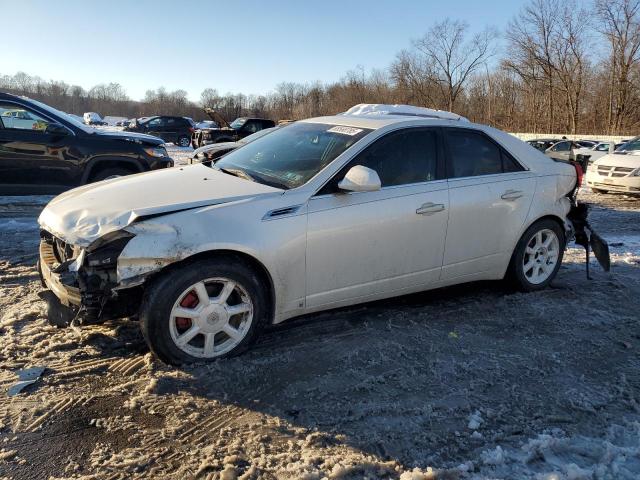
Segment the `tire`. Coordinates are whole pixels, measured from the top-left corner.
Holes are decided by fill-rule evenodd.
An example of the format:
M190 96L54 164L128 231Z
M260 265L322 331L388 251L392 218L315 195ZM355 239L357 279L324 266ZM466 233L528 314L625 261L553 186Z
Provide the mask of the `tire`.
M597 194L604 194L609 193L607 192L609 191L595 188L592 187L591 189L592 193Z
M180 135L182 136L179 136L175 145L182 147L189 147L191 144L191 138L185 135Z
M100 171L90 177L89 183L97 182L100 181L119 177L129 175L133 173L132 171L124 168L114 167L116 168L108 168Z
M544 219L536 222L527 229L516 246L508 268L506 279L515 289L525 292L537 291L546 288L554 279L561 265L565 246L565 236L563 228L555 221L550 219Z
M152 352L164 362L174 365L197 362L205 362L236 355L246 351L259 335L269 319L267 295L256 272L235 256L228 256L212 259L196 260L169 271L157 279L145 292L140 311L140 324L143 335Z

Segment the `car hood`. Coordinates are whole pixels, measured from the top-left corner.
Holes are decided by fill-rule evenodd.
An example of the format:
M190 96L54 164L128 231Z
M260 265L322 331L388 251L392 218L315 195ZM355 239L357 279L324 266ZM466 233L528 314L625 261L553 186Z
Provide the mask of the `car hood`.
M165 143L163 139L151 135L145 134L126 131L111 132L105 131L97 131L97 135L108 138L117 140L118 139L125 141L130 141L136 143L142 144L159 145Z
M41 227L68 243L81 246L87 246L104 235L121 229L142 218L194 208L239 201L270 194L281 194L283 190L236 177L223 173L200 164L179 167L132 175L88 185L71 190L56 197L45 207L38 220Z
M208 107L207 107L205 108L204 109L205 113L221 128L230 128L230 126L228 122L216 111Z
M608 154L603 156L595 161L594 164L599 165L615 166L632 168L636 168L640 167L640 151L633 151L626 154Z
M220 143L210 144L199 148L193 151L193 157L201 153L208 152L212 152L222 150L226 150L232 148L236 148L244 143L238 142L222 142Z

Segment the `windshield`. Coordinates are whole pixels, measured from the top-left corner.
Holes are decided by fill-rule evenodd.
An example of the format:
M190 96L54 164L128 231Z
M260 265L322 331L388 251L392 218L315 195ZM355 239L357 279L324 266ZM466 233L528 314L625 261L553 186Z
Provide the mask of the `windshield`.
M637 151L640 150L640 137L635 137L627 142L620 146L616 151L623 152Z
M239 140L239 143L243 143L244 144L249 143L256 140L273 131L278 127L271 127L273 128L269 128L261 130L248 136L243 139Z
M87 133L94 133L97 131L95 129L88 126L79 121L72 116L64 112L58 110L45 104L35 100L30 99L28 100L42 109L52 114L63 118L64 120Z
M240 148L229 153L217 162L213 167L220 170L239 171L258 182L286 189L295 188L304 184L345 151L370 132L370 129L311 123L296 123L278 129Z
M236 130L241 128L246 122L247 120L244 118L237 118L237 119L233 121L230 125L231 128L236 129Z

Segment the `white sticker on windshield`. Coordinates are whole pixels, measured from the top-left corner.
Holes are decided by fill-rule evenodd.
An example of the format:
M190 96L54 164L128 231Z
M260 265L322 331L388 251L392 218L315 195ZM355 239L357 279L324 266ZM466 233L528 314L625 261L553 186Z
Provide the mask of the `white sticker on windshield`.
M360 129L351 127L343 126L335 126L330 129L326 132L337 133L352 136L356 135L364 130Z

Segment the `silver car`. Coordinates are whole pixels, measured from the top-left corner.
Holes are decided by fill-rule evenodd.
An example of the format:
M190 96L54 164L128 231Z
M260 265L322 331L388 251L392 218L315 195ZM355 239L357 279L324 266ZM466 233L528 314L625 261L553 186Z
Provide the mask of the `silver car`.
M108 180L72 190L52 200L41 214L40 272L49 292L50 319L58 324L99 322L109 318L138 317L149 347L163 360L175 364L213 359L245 351L267 324L279 323L298 315L471 281L508 279L518 289L530 291L547 287L559 270L566 243L574 234L570 216L578 171L571 164L554 161L515 137L450 113L412 107L361 105L341 115L304 120L281 128L230 153L211 166L199 164Z

